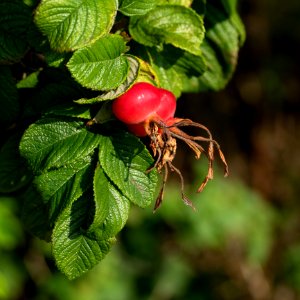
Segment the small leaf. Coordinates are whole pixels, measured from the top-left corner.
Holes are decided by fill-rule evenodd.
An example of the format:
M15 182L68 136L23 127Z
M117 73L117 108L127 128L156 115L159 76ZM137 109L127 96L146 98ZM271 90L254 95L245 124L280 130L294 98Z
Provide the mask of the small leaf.
M45 118L30 126L26 131L21 140L20 147L21 155L26 158L30 166L35 173L39 173L43 170L48 170L51 168L57 168L73 162L82 157L85 157L92 153L99 143L99 136L88 131L84 126L84 122L52 118Z
M4 144L0 150L0 162L1 160L0 169L0 193L8 193L16 191L23 187L31 180L32 176L26 167L25 161L21 158L18 150L18 146L20 141L20 135L14 135L8 139L8 141Z
M61 51L68 51L80 48L89 44L90 44L98 38L108 33L113 25L117 9L117 1L113 0L58 0L54 1L50 0L42 0L36 11L35 21L41 32L47 36L52 48Z
M157 182L157 174L155 169L148 174L145 172L152 165L153 161L152 157L138 138L126 132L120 132L111 136L103 136L101 139L99 157L101 166L108 177L121 191L130 201L142 207L146 207L153 201Z
M93 222L89 228L89 232L97 237L97 239L106 239L115 236L124 226L127 220L129 215L130 203L128 199L112 184L105 174L99 165L95 172L94 183L95 207L95 216Z
M127 91L136 80L137 77L139 73L140 64L138 59L133 56L126 55L127 58L129 63L129 70L126 78L124 82L121 84L115 89L102 94L94 98L90 99L83 98L75 101L76 103L85 104L92 104L108 100L114 99L118 97Z
M160 85L158 76L155 71L149 63L141 59L139 59L140 65L140 70L138 75L137 82L147 82L153 85L158 86Z
M79 83L85 87L97 90L109 90L118 87L126 78L128 72L129 64L127 58L123 54L126 50L126 44L122 37L117 35L109 35L98 40L90 46L76 51L70 60L67 65L72 75Z
M19 104L18 93L10 68L4 66L0 66L0 96L1 118L0 123L3 127L3 124L7 123L6 125L8 128L11 124L17 117L20 108Z
M134 40L149 47L158 46L162 46L162 44L171 44L177 47L197 55L201 55L200 47L204 37L204 31L203 18L190 8L178 5L163 5L161 6L157 6L146 14L140 17L132 17L130 20L129 30Z
M91 170L91 157L85 157L74 162L57 170L53 170L42 174L42 175L35 177L34 183L36 188L43 200L43 202L48 204L49 210L49 220L50 224L53 224L59 214L67 205L80 197L92 184L92 178L93 174Z
M112 108L112 102L108 101L106 102L104 102L100 109L97 113L93 119L94 122L99 124L103 124L112 120L115 120L115 116L113 115Z
M109 251L115 240L114 238L103 240L99 240L94 237L89 237L86 233L85 227L87 228L89 212L92 206L89 195L84 195L67 207L60 215L55 225L52 236L53 254L58 267L70 280L80 276L89 270L102 260Z
M16 86L17 86L18 89L23 88L32 88L36 87L39 81L38 79L40 72L41 71L37 71L30 74L29 74L24 78L18 82Z
M24 54L28 48L28 45L26 39L26 34L31 22L31 13L28 7L20 1L16 1L10 0L8 1L2 0L0 4L0 25L1 29L0 32L0 62L15 62L19 60Z
M143 15L145 14L152 9L157 5L157 0L123 0L119 9L124 15L128 16Z

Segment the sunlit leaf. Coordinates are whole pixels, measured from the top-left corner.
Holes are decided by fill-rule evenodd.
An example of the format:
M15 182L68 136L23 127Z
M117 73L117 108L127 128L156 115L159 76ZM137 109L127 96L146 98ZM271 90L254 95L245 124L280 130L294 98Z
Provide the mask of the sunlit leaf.
M201 55L201 51L200 47L204 37L204 26L202 17L191 9L183 6L175 5L161 5L163 6L158 6L147 13L147 14L140 17L132 17L130 21L129 29L132 36L136 41L147 46L161 46L164 44L171 44L182 49L190 52L196 55Z
M155 170L147 174L146 170L151 167L153 160L143 144L134 136L126 132L122 132L111 136L104 136L101 138L99 155L100 163L106 175L121 191L130 201L142 207L146 207L153 201L157 182L157 175Z
M35 16L35 21L40 30L48 37L50 44L52 48L61 51L65 51L77 49L89 44L109 32L113 24L117 8L117 0L103 0L99 1L95 0L43 0L38 7Z
M126 50L126 44L122 37L115 35L109 35L98 40L90 46L76 51L70 60L67 65L74 78L83 86L96 90L109 90L117 87L126 79L129 67L129 63L125 55L123 55Z

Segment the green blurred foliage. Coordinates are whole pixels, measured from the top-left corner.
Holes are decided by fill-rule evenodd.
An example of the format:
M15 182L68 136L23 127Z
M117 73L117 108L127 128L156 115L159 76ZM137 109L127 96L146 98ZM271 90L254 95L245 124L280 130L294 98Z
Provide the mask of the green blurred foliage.
M207 187L202 194L195 194L187 185L186 190L195 204L196 212L185 205L181 200L177 182L173 181L168 185L163 204L155 214L149 208L143 210L137 207L133 209L126 227L120 235L117 244L105 260L86 275L76 281L70 281L51 266L51 251L48 244L35 240L30 244L22 261L13 259L7 251L14 249L22 244L23 233L11 203L15 199L1 199L0 214L6 222L0 222L0 231L1 251L6 251L6 264L1 264L3 280L0 280L2 294L0 299L18 299L16 293L21 292L29 279L34 286L30 299L71 299L104 300L129 299L213 299L221 279L231 282L230 274L226 274L225 264L229 264L233 267L251 269L264 265L272 245L277 217L274 209L259 196L240 182L232 179L221 179L221 174L216 174L217 179ZM210 282L214 272L221 278L215 282ZM44 255L49 258L44 260Z

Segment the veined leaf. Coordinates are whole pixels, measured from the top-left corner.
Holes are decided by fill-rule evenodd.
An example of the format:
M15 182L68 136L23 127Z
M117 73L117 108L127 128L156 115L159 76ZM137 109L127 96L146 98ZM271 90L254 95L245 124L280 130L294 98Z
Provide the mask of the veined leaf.
M239 35L240 46L244 43L246 35L244 26L238 14L237 7L238 9L238 0L221 0L222 3L225 10L230 18L231 23L232 23L237 31L238 31Z
M147 46L161 46L164 44L171 44L177 47L197 55L201 55L201 51L200 47L204 37L204 31L203 18L190 8L178 5L163 5L161 6L157 6L146 14L140 17L132 17L130 20L129 31L133 38L138 42Z
M112 183L107 177L100 165L99 165L95 172L94 183L95 214L93 222L89 228L88 232L92 235L94 235L99 239L106 239L115 236L124 226L129 216L130 202Z
M57 168L73 162L82 157L87 156L92 153L99 143L100 136L90 132L84 127L84 123L79 121L74 121L52 118L45 118L30 126L26 131L21 140L20 147L21 155L26 158L30 166L35 173L39 173L43 170L47 170L53 168Z
M26 34L31 22L31 13L28 7L20 1L9 0L9 1L2 0L0 4L0 46L0 62L14 62L19 60L23 56L27 49L28 45L26 39Z
M96 90L109 90L118 87L126 78L128 72L129 64L127 58L123 54L126 50L126 44L122 37L118 35L109 35L98 40L90 46L76 51L70 60L67 65L74 78L81 84L86 87Z
M104 93L94 98L89 99L83 98L75 101L76 103L85 104L92 104L108 100L117 98L118 97L127 91L136 80L139 73L140 64L138 59L133 56L126 55L127 59L129 63L129 70L126 78L124 82L117 87L117 88Z
M119 9L124 15L128 16L143 15L145 14L152 9L157 5L157 0L123 0L121 5Z
M91 210L92 206L90 195L83 194L79 199L72 203L62 212L57 220L52 234L53 254L59 269L70 279L78 277L89 270L102 260L109 251L115 240L114 238L104 240L100 240L94 237L89 237L86 232L87 225L89 221L89 211Z
M178 97L179 97L183 88L182 78L184 77L199 76L204 73L206 69L206 65L203 56L196 56L190 53L174 47L170 45L165 47L163 51L157 51L153 48L148 48L147 50L148 56L149 54L151 64L159 78L160 86L171 91Z
M99 155L100 163L106 175L120 190L130 201L142 207L146 207L153 201L157 182L157 174L155 169L148 174L145 172L152 165L153 160L149 153L139 139L132 135L126 132L121 132L111 136L104 136L101 138Z
M85 157L59 169L46 172L35 178L34 182L38 192L42 198L43 202L48 204L49 210L49 220L50 224L53 224L59 214L67 205L80 197L88 188L92 186L92 179L93 173L91 169L91 157Z
M225 87L232 75L235 69L237 63L239 50L245 35L242 24L237 22L238 15L237 15L236 11L232 11L233 7L232 5L227 7L227 11L224 12L223 1L219 0L219 5L212 5L207 3L206 8L207 8L205 17L206 31L206 36L201 48L207 67L206 71L201 76L183 77L183 91L188 92L198 92L208 90L219 90ZM232 12L232 16L228 14Z
M202 46L203 55L207 64L207 70L199 79L199 87L201 91L209 89L216 90L222 89L230 79L235 69L237 62L241 39L240 32L231 21L229 16L226 16L223 11L217 9L211 5L207 4L206 22L208 27L206 34L206 39Z
M113 24L117 9L117 0L53 0L42 0L36 11L35 20L36 23L41 32L47 36L52 48L61 51L67 51L77 49L87 45L91 43L100 37L106 35L110 30Z

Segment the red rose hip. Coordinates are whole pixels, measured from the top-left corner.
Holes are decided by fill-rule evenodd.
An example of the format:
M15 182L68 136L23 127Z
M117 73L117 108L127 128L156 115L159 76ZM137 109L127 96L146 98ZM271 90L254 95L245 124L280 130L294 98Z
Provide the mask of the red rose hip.
M155 113L160 104L159 89L152 85L148 83L144 82L140 82L135 84L125 93L116 99L113 103L112 108L113 112L118 119L127 124L136 124L140 123L144 121L148 118Z
M203 152L208 159L208 170L206 176L200 185L197 191L201 192L209 180L213 179L213 171L214 149L216 147L224 167L224 175L228 176L228 167L224 156L219 145L213 138L208 128L201 124L188 119L174 118L176 107L176 98L170 91L156 87L148 83L142 82L133 85L129 90L114 101L112 107L113 112L117 118L127 125L128 129L137 136L149 136L150 140L150 147L156 160L155 164L147 171L149 172L155 167L159 172L164 171L164 176L162 186L156 201L154 209L158 208L162 202L164 190L168 175L169 170L176 172L179 176L181 181L181 192L184 203L193 207L192 202L184 195L184 180L180 170L173 165L177 147L177 138L183 141L193 150L198 160ZM206 135L194 136L188 135L179 127L185 127L190 126L195 127L203 131ZM206 150L199 142L209 144Z

